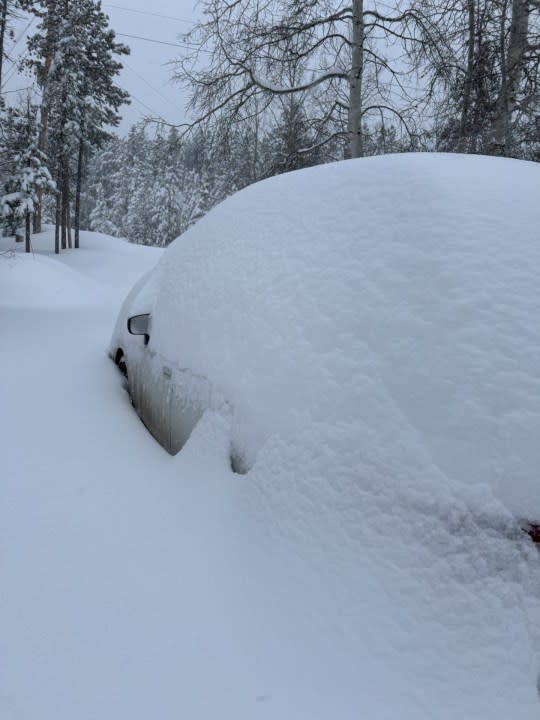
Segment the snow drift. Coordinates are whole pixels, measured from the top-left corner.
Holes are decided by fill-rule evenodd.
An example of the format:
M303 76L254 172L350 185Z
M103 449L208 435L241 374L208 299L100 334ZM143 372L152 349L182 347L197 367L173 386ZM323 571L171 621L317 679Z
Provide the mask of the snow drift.
M369 158L305 170L258 183L228 199L171 245L162 260L160 287L153 313L153 345L166 357L207 377L234 406L234 441L251 461L271 436L291 437L309 427L317 427L322 445L340 446L345 433L364 459L379 451L386 458L402 453L424 458L448 478L471 484L489 484L515 515L540 517L540 381L537 368L540 355L540 244L538 240L540 168L532 163L483 157L414 154Z
M138 419L102 346L128 288L155 264L161 252L84 232L81 250L42 262L0 256L0 286L14 295L1 307L0 384L2 590L0 600L0 656L7 659L0 682L0 716L20 720L168 719L407 720L502 720L537 717L540 645L539 560L536 549L492 491L496 483L477 482L476 470L447 469L452 459L435 455L440 428L459 453L465 438L448 419L456 397L472 392L460 418L474 431L497 421L513 441L516 424L533 432L535 329L524 307L538 298L528 280L534 269L537 167L512 161L417 156L363 160L271 180L233 197L173 246L161 267L171 291L156 298L164 313L160 334L164 349L200 368L235 402L235 434L257 458L248 476L234 475L229 469L230 417L206 412L183 451L172 458L157 445ZM534 509L533 458L523 455L521 482L503 484L509 506L528 492ZM142 313L152 301L156 276L139 283L128 303ZM488 400L488 372L504 367L500 393ZM85 307L73 280L75 270L86 277ZM48 301L55 282L65 290L64 305ZM513 456L493 448L505 468L518 467ZM36 253L52 246L51 234L35 239ZM506 344L511 333L521 338L521 356ZM439 393L415 403L426 382ZM480 196L468 199L467 186Z

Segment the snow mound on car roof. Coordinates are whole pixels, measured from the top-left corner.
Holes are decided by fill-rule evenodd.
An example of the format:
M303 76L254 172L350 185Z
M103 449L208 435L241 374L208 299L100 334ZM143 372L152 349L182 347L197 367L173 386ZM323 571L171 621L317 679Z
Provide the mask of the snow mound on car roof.
M291 438L310 431L319 438L321 454L351 453L375 465L386 462L390 477L401 461L433 466L442 477L466 483L487 483L515 514L540 517L540 381L538 371L540 352L540 241L539 167L532 163L483 157L412 154L360 159L292 173L252 185L221 204L172 244L162 259L162 279L154 310L153 345L167 357L207 377L234 407L234 440L251 463L269 438Z

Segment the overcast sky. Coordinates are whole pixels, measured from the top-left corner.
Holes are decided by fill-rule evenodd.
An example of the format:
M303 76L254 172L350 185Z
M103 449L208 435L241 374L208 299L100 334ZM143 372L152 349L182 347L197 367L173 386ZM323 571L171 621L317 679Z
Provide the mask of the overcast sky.
M126 134L130 126L146 116L160 117L171 123L179 123L185 119L184 108L187 99L180 88L170 82L172 69L168 64L183 52L181 48L149 41L155 40L161 43L179 43L180 35L188 30L190 26L200 15L200 8L195 8L195 0L134 0L117 0L117 2L103 2L103 9L110 17L110 25L118 35L118 40L131 47L131 55L122 59L125 68L117 82L131 94L131 105L120 108L124 118L117 132ZM17 24L15 39L18 43L7 50L13 58L19 57L25 50L25 31L30 18L24 18ZM4 90L12 91L27 86L29 82L28 78L19 76L6 67ZM36 24L35 20L26 34L32 33ZM147 40L128 37L124 35L138 36ZM10 97L14 100L17 94L10 92Z
M116 2L103 2L103 8L110 18L110 24L118 35L118 39L130 46L132 55L123 60L125 66L120 79L119 84L131 93L132 99L131 105L122 109L124 119L119 131L125 133L129 127L143 117L148 115L159 116L172 123L182 122L184 118L184 108L186 100L181 88L170 82L172 68L166 64L183 53L182 49L124 36L119 34L134 35L173 44L179 42L179 35L186 31L198 16L198 9L194 7L194 0L154 0L150 3L146 0L120 0Z

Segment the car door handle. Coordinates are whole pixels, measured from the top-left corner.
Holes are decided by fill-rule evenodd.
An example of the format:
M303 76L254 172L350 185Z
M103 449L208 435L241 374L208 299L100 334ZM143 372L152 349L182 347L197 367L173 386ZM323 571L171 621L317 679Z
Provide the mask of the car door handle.
M170 368L165 366L163 366L163 375L168 378L170 379L172 375L172 372Z

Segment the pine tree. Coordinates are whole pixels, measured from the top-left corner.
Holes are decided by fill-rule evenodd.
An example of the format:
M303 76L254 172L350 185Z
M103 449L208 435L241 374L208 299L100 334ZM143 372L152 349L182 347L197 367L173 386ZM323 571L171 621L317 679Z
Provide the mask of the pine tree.
M13 21L17 16L17 11L23 9L25 0L0 0L0 94L2 89L4 61L7 57L5 45L6 38L13 38Z
M55 190L55 185L47 168L45 155L39 150L36 118L37 108L28 101L24 109L9 109L7 114L6 131L6 138L10 148L11 158L4 181L3 194L0 201L4 230L16 236L21 233L21 227L23 224L26 241L26 253L31 251L31 219L36 207L39 196L46 192Z
M107 137L105 127L117 125L119 121L118 109L128 98L127 93L114 84L114 80L122 66L116 57L130 52L125 46L116 42L114 32L108 28L108 19L101 9L101 3L93 0L55 0L47 2L34 3L34 10L43 20L38 32L28 43L33 54L31 63L43 88L43 110L42 117L46 118L45 133L50 156L54 158L55 173L59 190L56 209L55 253L72 244L71 227L73 214L76 248L79 244L81 196L85 157L91 147L100 147ZM76 206L72 213L72 201Z

